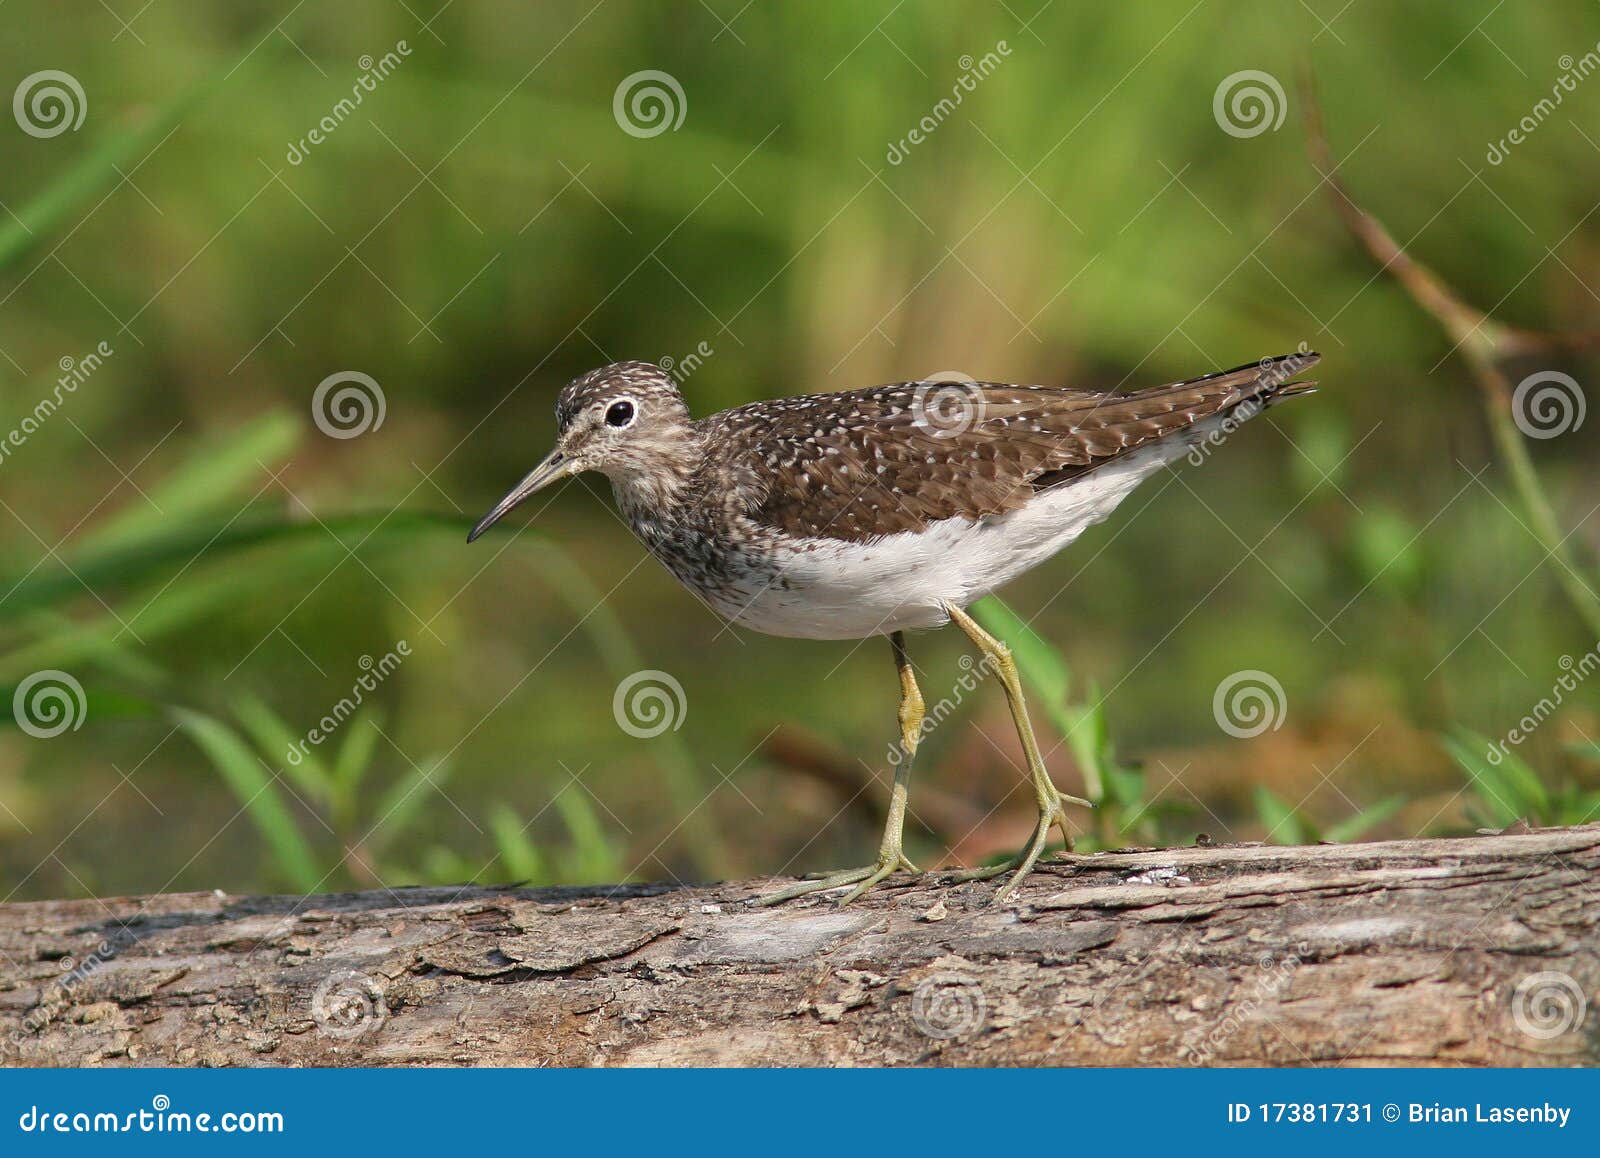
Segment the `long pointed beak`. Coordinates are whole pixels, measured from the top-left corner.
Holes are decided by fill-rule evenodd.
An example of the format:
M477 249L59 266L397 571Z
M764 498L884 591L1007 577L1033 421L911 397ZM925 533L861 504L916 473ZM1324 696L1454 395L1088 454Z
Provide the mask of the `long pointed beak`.
M467 540L470 544L507 513L537 492L571 472L571 464L560 450L555 450L531 471L486 514L469 533Z

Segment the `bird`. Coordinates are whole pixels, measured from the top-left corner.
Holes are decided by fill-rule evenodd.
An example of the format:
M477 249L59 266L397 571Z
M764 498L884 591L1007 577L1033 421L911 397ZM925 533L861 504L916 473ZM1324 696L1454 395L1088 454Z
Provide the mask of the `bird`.
M846 888L846 905L898 871L917 872L902 848L910 775L927 710L907 650L907 632L957 625L1000 681L1026 761L1037 814L1030 841L1008 861L953 874L959 882L1011 874L992 899L1006 903L1037 864L1055 827L1072 849L1065 805L1090 803L1060 792L1045 768L1011 650L968 613L970 605L1056 554L1113 511L1139 483L1179 458L1206 456L1245 420L1316 385L1295 377L1321 357L1303 349L1182 381L1125 392L939 378L757 401L694 419L674 376L653 362L625 361L599 367L569 382L556 396L556 445L471 529L469 543L533 495L563 478L592 470L610 479L619 512L648 551L693 594L733 624L777 636L829 640L887 637L901 688L897 712L900 742L884 833L872 865L820 874L758 900L764 905Z

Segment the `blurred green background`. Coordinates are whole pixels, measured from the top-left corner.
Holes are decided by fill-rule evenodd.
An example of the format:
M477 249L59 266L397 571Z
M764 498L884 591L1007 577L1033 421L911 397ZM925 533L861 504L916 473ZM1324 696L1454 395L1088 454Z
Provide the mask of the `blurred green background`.
M1004 594L1047 646L1023 639L1055 779L1107 801L1087 843L1413 834L1513 819L1581 820L1593 810L1597 688L1579 687L1506 763L1486 768L1481 737L1502 737L1595 642L1506 480L1476 384L1449 337L1350 240L1307 158L1300 75L1313 69L1340 175L1411 253L1500 321L1546 330L1600 330L1600 79L1584 74L1498 164L1487 153L1597 47L1596 5L1278 3L780 5L601 3L53 4L12 0L0 60L6 92L57 69L82 88L82 125L48 135L25 100L0 126L0 439L58 401L0 460L0 690L60 671L85 689L59 736L0 713L0 873L8 900L200 888L309 890L436 881L688 879L856 864L874 847L896 691L886 647L773 639L721 625L648 559L614 515L603 479L585 478L469 549L464 528L545 452L559 386L606 360L673 358L697 413L755 399L961 371L979 378L1089 386L1149 385L1308 346L1323 351L1320 392L1245 427L1202 466L1156 477L1108 522ZM991 857L1025 835L1033 816L999 689L980 687L924 742L908 841L919 862ZM1595 422L1527 446L1584 584L1595 583ZM640 739L613 718L618 682L642 668L669 673L684 689L677 728ZM1256 668L1284 689L1278 728L1238 740L1213 717L1219 682ZM338 372L368 374L383 395L383 423L332 438L313 421L313 392ZM1241 69L1269 73L1284 122L1249 136L1223 131L1213 95ZM671 75L682 123L653 134L614 112L619 85L643 69ZM929 704L954 695L964 640L951 631L912 640ZM409 652L298 765L286 752L402 640ZM1593 356L1547 355L1510 375L1553 369L1593 382ZM890 156L925 117L934 129Z

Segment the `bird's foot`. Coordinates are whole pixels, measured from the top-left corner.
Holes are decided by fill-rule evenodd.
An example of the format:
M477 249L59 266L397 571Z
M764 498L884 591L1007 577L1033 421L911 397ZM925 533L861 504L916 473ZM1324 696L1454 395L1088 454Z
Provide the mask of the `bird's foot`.
M757 900L756 905L764 907L774 905L800 897L854 885L850 892L838 901L839 906L848 905L894 873L903 870L913 874L921 873L919 869L897 849L883 850L875 864L861 868L810 874L804 882Z
M982 867L958 870L949 873L946 878L951 883L964 883L988 880L1012 870L1021 864L1022 854L1018 854L1001 863Z
M1071 852L1074 846L1065 815L1065 804L1071 802L1093 807L1087 801L1053 792L1039 800L1039 814L1030 843L1010 859L1000 864L958 871L949 878L954 883L988 880L1014 870L1014 874L993 896L992 903L1003 904L1011 898L1021 883L1034 868L1044 852L1051 829L1058 825L1064 839L1064 851Z

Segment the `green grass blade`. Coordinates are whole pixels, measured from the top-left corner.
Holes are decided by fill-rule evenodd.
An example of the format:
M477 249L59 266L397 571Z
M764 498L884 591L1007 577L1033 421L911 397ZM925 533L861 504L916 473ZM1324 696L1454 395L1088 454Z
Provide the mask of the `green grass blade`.
M510 807L498 802L490 811L489 824L507 880L531 884L547 883L549 879L547 867L542 856L528 835L521 819Z
M969 611L985 629L1008 645L1030 689L1036 694L1047 711L1053 714L1067 702L1071 684L1070 670L1058 651L1038 634L1007 605L997 597L991 595L973 604Z
M145 718L161 715L162 705L140 696L90 687L84 688L82 719L83 723L103 723L114 719ZM0 702L8 709L0 712L0 729L20 727L23 720L30 718L28 712L15 710L16 686L0 686ZM34 716L31 722L51 726L62 721L53 716L46 721ZM78 710L74 707L68 710L74 714Z
M1257 785L1253 794L1257 818L1266 831L1266 839L1274 844L1297 845L1310 842L1314 837L1304 819L1289 805L1265 787Z
M176 708L171 710L174 721L208 757L219 774L249 815L271 851L279 869L301 893L311 893L319 887L323 879L310 849L259 759L242 738L221 722L209 716L188 709Z
M0 622L85 594L85 588L99 592L148 580L171 568L183 568L202 556L209 559L254 546L300 540L324 540L333 545L329 533L352 545L370 535L392 536L434 531L464 534L474 523L469 517L420 512L336 516L319 521L293 520L280 511L256 511L228 520L216 520L166 533L147 535L75 558L70 567L49 565L0 583L0 591L11 591L0 604Z
M683 818L682 847L698 868L712 876L727 877L736 869L727 841L718 828L711 810L701 806L707 792L704 780L685 742L672 730L652 741L652 750L661 767L676 813ZM545 541L541 561L541 575L581 619L582 628L594 644L615 681L647 667L611 605L577 565L559 548Z
M353 808L355 795L371 764L377 741L380 736L381 716L376 711L370 712L364 707L359 710L339 747L334 763L332 778L334 793L346 813Z
M1324 834L1324 839L1338 843L1355 841L1371 829L1395 815L1408 802L1405 794L1394 794L1371 805L1352 816L1329 827Z
M294 734L286 722L263 701L249 693L234 698L230 705L236 718L270 763L281 770L310 801L323 808L330 806L332 793L332 776L309 744L301 751L301 737ZM297 762L288 758L291 749L301 756Z
M124 644L146 649L154 642L210 616L251 604L258 606L286 605L328 573L328 556L341 550L332 540L296 540L259 565L245 553L220 556L183 571L181 581L156 577L142 590L130 591L119 612L106 607L81 619L58 616L58 626L42 639L14 645L0 655L0 682L15 681L42 667L75 668L98 659ZM4 620L4 605L0 602L0 620Z
M149 501L136 502L95 527L82 543L82 548L96 551L159 534L161 528L185 525L215 510L245 488L254 491L260 487L264 468L269 470L286 459L299 441L302 426L297 418L284 411L276 411L190 449L183 462L154 485L143 488Z
M378 818L365 842L380 853L409 831L437 790L442 788L454 771L450 759L426 757L392 785L380 800Z
M1089 706L1063 705L1054 716L1084 778L1088 798L1098 803L1107 800L1107 789L1116 766L1110 751L1109 728L1097 684L1091 683L1088 689Z
M622 870L619 859L590 800L587 790L575 783L558 793L554 802L570 834L573 854L567 866L567 879L573 883L617 883Z
M1501 745L1493 745L1480 735L1462 727L1442 738L1443 745L1467 777L1472 787L1475 801L1481 806L1479 818L1491 826L1504 827L1520 819L1542 824L1551 814L1549 795L1538 775L1520 756ZM1491 752L1499 752L1499 760L1491 759Z
M108 636L95 639L89 654L60 662L76 662L80 658L97 665L105 674L118 678L131 686L156 687L166 676L165 668L150 658L131 636L120 637ZM16 628L22 638L42 641L46 644L78 633L81 625L68 614L52 609L31 613Z
M285 48L276 40L266 51L251 54L253 59L238 63L230 62L225 72L220 65L212 75L184 89L128 128L102 137L65 170L53 178L41 193L13 208L0 221L0 270L8 267L36 247L48 243L70 215L108 187L120 182L198 106L231 78L258 67ZM254 39L264 44L274 31L299 23L291 16L267 21L263 36Z
M1086 795L1097 803L1104 801L1114 762L1110 755L1109 730L1096 690L1090 688L1087 705L1070 704L1071 672L1060 652L1001 600L991 595L975 603L969 610L982 626L1010 648L1031 702L1036 703L1066 741L1084 778Z
M210 81L189 88L136 128L103 138L60 174L54 177L40 194L19 206L0 223L0 268L8 267L36 247L49 241L70 215L107 187L121 180L121 173L132 169L178 122L184 114L211 86Z

